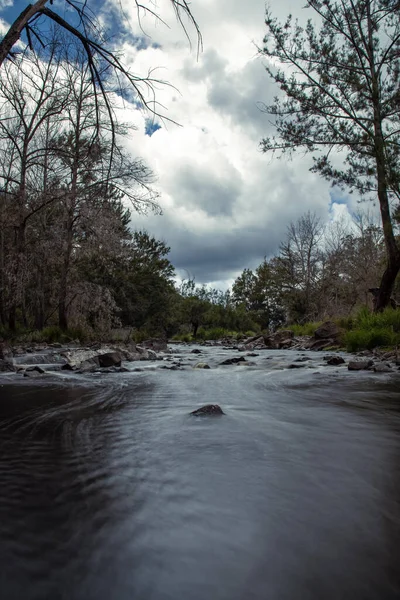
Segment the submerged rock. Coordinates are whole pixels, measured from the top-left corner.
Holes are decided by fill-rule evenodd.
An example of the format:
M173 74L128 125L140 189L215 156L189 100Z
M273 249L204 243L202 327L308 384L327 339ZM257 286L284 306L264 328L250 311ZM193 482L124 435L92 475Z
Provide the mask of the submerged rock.
M210 369L210 367L207 363L199 362L192 368L197 369Z
M219 405L213 404L209 404L195 410L191 412L190 415L197 416L219 415L223 415L225 414Z

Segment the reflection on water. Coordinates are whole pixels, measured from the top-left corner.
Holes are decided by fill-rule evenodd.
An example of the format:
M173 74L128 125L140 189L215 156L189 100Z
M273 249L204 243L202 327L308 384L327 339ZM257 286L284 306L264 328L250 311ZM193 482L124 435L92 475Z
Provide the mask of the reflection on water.
M320 374L269 377L266 372L229 368L204 372L155 372L124 376L87 386L7 384L0 388L0 584L2 599L135 600L195 600L392 599L400 597L399 419L397 384L391 380L365 380ZM187 415L194 408L211 401L222 404L226 417L197 419Z

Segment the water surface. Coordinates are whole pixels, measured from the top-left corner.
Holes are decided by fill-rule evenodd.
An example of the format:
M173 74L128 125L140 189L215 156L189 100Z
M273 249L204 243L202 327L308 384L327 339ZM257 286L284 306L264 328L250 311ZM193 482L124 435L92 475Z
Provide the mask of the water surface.
M0 392L0 586L2 599L137 600L331 600L380 600L400 598L400 451L399 375L349 374L345 368L322 367L321 357L315 354L304 369L288 370L295 353L261 352L253 367L216 367L220 361L233 353L208 348L199 359L182 351L182 361L190 364L204 359L214 368L203 370L166 371L159 365L143 365L144 371L100 376L62 376L32 382L13 376L3 378ZM226 416L196 419L187 413L207 402L221 404Z

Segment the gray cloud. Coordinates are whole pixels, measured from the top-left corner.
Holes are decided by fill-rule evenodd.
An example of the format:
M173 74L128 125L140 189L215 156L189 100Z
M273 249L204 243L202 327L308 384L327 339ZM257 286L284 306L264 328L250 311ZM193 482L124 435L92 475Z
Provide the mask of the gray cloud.
M210 172L208 168L195 165L187 165L178 169L174 182L174 199L178 205L203 209L209 216L227 215L231 215L233 207L241 192L242 186L242 181L239 173L235 172L233 168L228 169L226 173L222 174Z

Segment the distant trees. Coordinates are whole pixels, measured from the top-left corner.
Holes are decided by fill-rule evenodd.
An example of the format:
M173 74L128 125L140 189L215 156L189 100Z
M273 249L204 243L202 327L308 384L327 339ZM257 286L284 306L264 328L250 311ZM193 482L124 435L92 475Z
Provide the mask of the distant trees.
M285 323L300 323L351 314L354 308L364 305L372 306L372 297L368 290L378 283L385 255L382 229L377 226L363 214L356 215L351 225L336 222L323 226L315 214L308 212L287 227L286 235L280 246L278 254L270 259L266 259L253 271L245 269L232 286L232 296L235 306L243 306L249 315L263 329L274 328Z
M261 144L263 151L271 153L290 153L300 150L313 154L314 160L313 170L334 183L358 191L361 195L379 200L386 260L375 309L380 310L388 304L400 266L400 247L393 228L393 216L400 202L400 107L399 96L400 74L400 3L396 0L307 0L306 5L321 24L318 29L310 19L304 28L290 17L282 24L267 9L266 22L268 31L261 54L267 58L266 69L271 79L280 87L282 94L264 111L273 116L277 135L265 138Z

